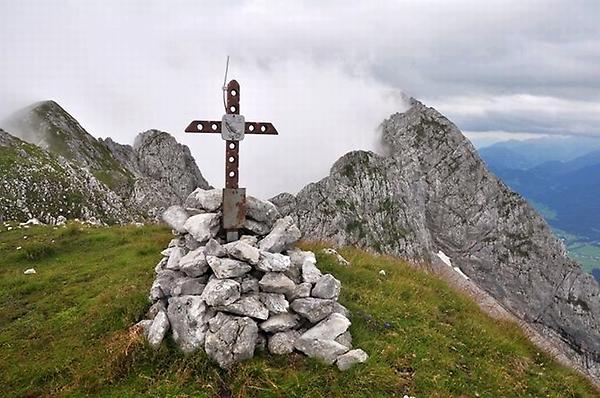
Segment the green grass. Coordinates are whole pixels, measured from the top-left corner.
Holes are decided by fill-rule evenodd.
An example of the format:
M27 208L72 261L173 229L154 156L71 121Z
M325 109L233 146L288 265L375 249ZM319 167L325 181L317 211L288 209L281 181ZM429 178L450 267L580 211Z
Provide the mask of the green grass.
M318 245L305 244L304 248L317 250L320 269L333 274L343 282L341 300L352 312L352 331L355 346L363 348L370 356L368 362L344 373L298 354L277 357L262 353L227 372L218 368L201 352L187 357L178 352L169 338L158 351L149 348L140 336L128 328L142 317L149 305L146 299L160 251L170 239L170 231L160 227L125 227L96 229L71 226L58 229L42 227L0 233L0 382L3 397L65 396L246 397L379 397L411 395L419 397L591 397L600 394L585 379L558 365L526 340L516 326L492 320L480 312L474 303L453 291L442 281L418 271L395 259L372 255L350 248L341 251L353 263L349 269L338 265L332 257L321 254ZM23 270L35 266L37 275L23 275ZM383 268L388 276L377 274Z
M573 244L568 247L568 250L571 257L573 259L582 265L582 266L587 272L591 272L595 268L600 268L600 247L598 246L587 244Z

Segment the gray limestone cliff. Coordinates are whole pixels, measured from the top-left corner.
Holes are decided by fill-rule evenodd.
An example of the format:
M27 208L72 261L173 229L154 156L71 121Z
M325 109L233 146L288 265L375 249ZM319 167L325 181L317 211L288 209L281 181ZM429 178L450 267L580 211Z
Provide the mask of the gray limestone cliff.
M137 136L133 146L119 144L108 138L102 141L110 151L115 159L129 171L133 177L131 189L127 194L128 201L149 216L156 217L165 209L171 205L183 203L187 196L198 187L206 189L210 186L201 173L187 146L180 144L168 133L156 130L149 130Z
M347 153L334 164L328 177L307 186L296 195L282 194L272 199L284 215L292 215L304 235L333 242L340 245L354 245L404 257L428 259L441 251L470 278L512 312L549 338L564 344L568 356L600 381L600 288L597 282L568 257L561 241L555 237L547 224L523 198L509 189L488 170L474 148L456 126L434 109L413 100L411 108L404 113L395 114L381 124L382 155L363 151Z

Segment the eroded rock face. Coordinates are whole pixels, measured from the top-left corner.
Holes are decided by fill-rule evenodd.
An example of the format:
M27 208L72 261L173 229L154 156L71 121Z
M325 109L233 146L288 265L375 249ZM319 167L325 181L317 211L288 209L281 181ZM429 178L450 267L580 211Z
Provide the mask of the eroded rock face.
M213 226L213 220L221 215L206 211L219 211L217 191L205 192L197 189L186 202L190 207L174 207L165 214L165 220L171 224L175 236L161 253L164 257L155 267L156 276L149 297L153 303L147 314L150 319L138 323L152 346L159 347L170 326L175 343L187 354L201 348L223 368L229 368L234 363L251 357L255 351L269 349L270 353L281 355L297 350L332 363L344 352L351 349L350 322L345 316L344 307L336 302L342 284L331 275L321 275L314 253L294 249L290 246L298 239L296 227L290 223L291 219L273 219L277 214L270 203L254 200L254 221L268 228L263 235L243 235L238 241L224 243L225 231ZM262 209L269 214L262 214L256 209ZM261 246L273 251L261 250Z
M130 171L137 177L134 190L129 201L142 208L149 214L159 214L163 209L175 204L182 204L188 195L198 187L209 189L209 185L200 172L187 146L180 144L168 133L156 130L149 130L137 136L131 149L132 156L135 160L135 168Z
M258 336L258 328L255 322L251 319L247 317L240 317L232 316L219 312L216 316L209 321L209 330L207 334L204 347L208 356L214 360L223 368L228 368L236 362L252 358L253 356Z
M563 245L533 208L489 172L474 148L455 125L435 110L413 100L412 105L406 112L395 114L381 124L383 155L362 151L349 152L334 164L328 177L308 185L294 198L289 195L281 195L273 199L282 213L291 215L304 235L336 244L364 247L380 252L410 258L427 258L441 250L465 274L509 309L543 334L568 342L572 350L564 353L600 378L600 288L597 282L568 258ZM316 278L308 276L313 284Z
M212 318L212 311L206 305L200 296L183 296L179 297L173 297L168 300L168 317L173 333L173 338L183 352L190 353L194 351L203 345L208 327L207 320Z

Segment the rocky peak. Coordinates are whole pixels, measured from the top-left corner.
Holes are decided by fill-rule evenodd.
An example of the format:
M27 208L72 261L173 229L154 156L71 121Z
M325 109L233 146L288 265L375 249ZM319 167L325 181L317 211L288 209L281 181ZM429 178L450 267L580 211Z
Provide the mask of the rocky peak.
M600 286L567 257L562 243L555 237L546 223L526 201L510 190L489 171L471 144L454 124L434 109L413 99L411 108L405 112L395 114L381 124L383 155L361 151L347 153L333 165L329 176L306 187L293 199L286 195L273 198L274 202L293 207L291 211L282 208L282 213L289 213L295 218L304 235L344 245L356 245L403 257L431 258L441 251L465 274L514 313L548 337L568 343L567 355L600 380Z
M122 196L131 184L131 175L112 155L103 143L95 138L84 129L74 117L54 101L48 100L37 103L16 113L10 117L7 123L23 140L38 146L55 155L60 156L68 160L74 165L84 168L90 172L100 181Z
M153 130L139 134L133 146L120 144L109 138L103 140L94 138L66 111L54 101L43 101L17 112L6 121L22 139L68 161L71 167L80 167L93 175L105 188L114 192L131 209L130 213L135 217L147 216L156 217L169 205L182 203L189 194L197 187L208 188L209 185L200 172L188 148L180 144L169 133Z
M134 141L133 150L137 158L138 171L141 175L163 181L167 181L172 188L173 193L183 202L192 191L198 187L206 189L209 185L202 175L188 147L179 143L168 133L156 130L149 130L138 135Z
M133 204L141 208L150 216L157 216L168 206L174 204L181 204L191 192L198 187L206 189L210 186L201 173L188 147L179 143L168 133L156 130L150 130L136 136L133 147L110 145L116 157L122 159L126 163L134 165L132 171L136 177L133 190L130 199Z

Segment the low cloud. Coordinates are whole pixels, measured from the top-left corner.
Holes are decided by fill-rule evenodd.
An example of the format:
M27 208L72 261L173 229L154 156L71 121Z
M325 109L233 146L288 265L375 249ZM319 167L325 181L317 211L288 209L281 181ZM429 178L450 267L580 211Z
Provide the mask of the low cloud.
M391 1L351 3L339 0L329 2L242 0L227 3L202 1L94 1L24 0L0 3L0 14L4 16L0 29L0 93L0 117L39 100L54 99L74 115L91 134L131 144L136 134L152 127L167 130L189 146L207 178L215 185L223 184L223 144L215 137L182 134L190 119L221 117L221 88L226 54L232 56L230 75L242 84L242 112L248 119L274 121L281 135L277 137L247 137L241 150L241 182L259 195L271 195L283 190L292 191L325 175L334 160L348 149L375 149L375 129L387 115L405 108L401 92L420 99L449 116L462 130L481 133L572 134L597 135L600 80L600 23L600 3L595 0L529 0L491 0L486 2L427 0Z

